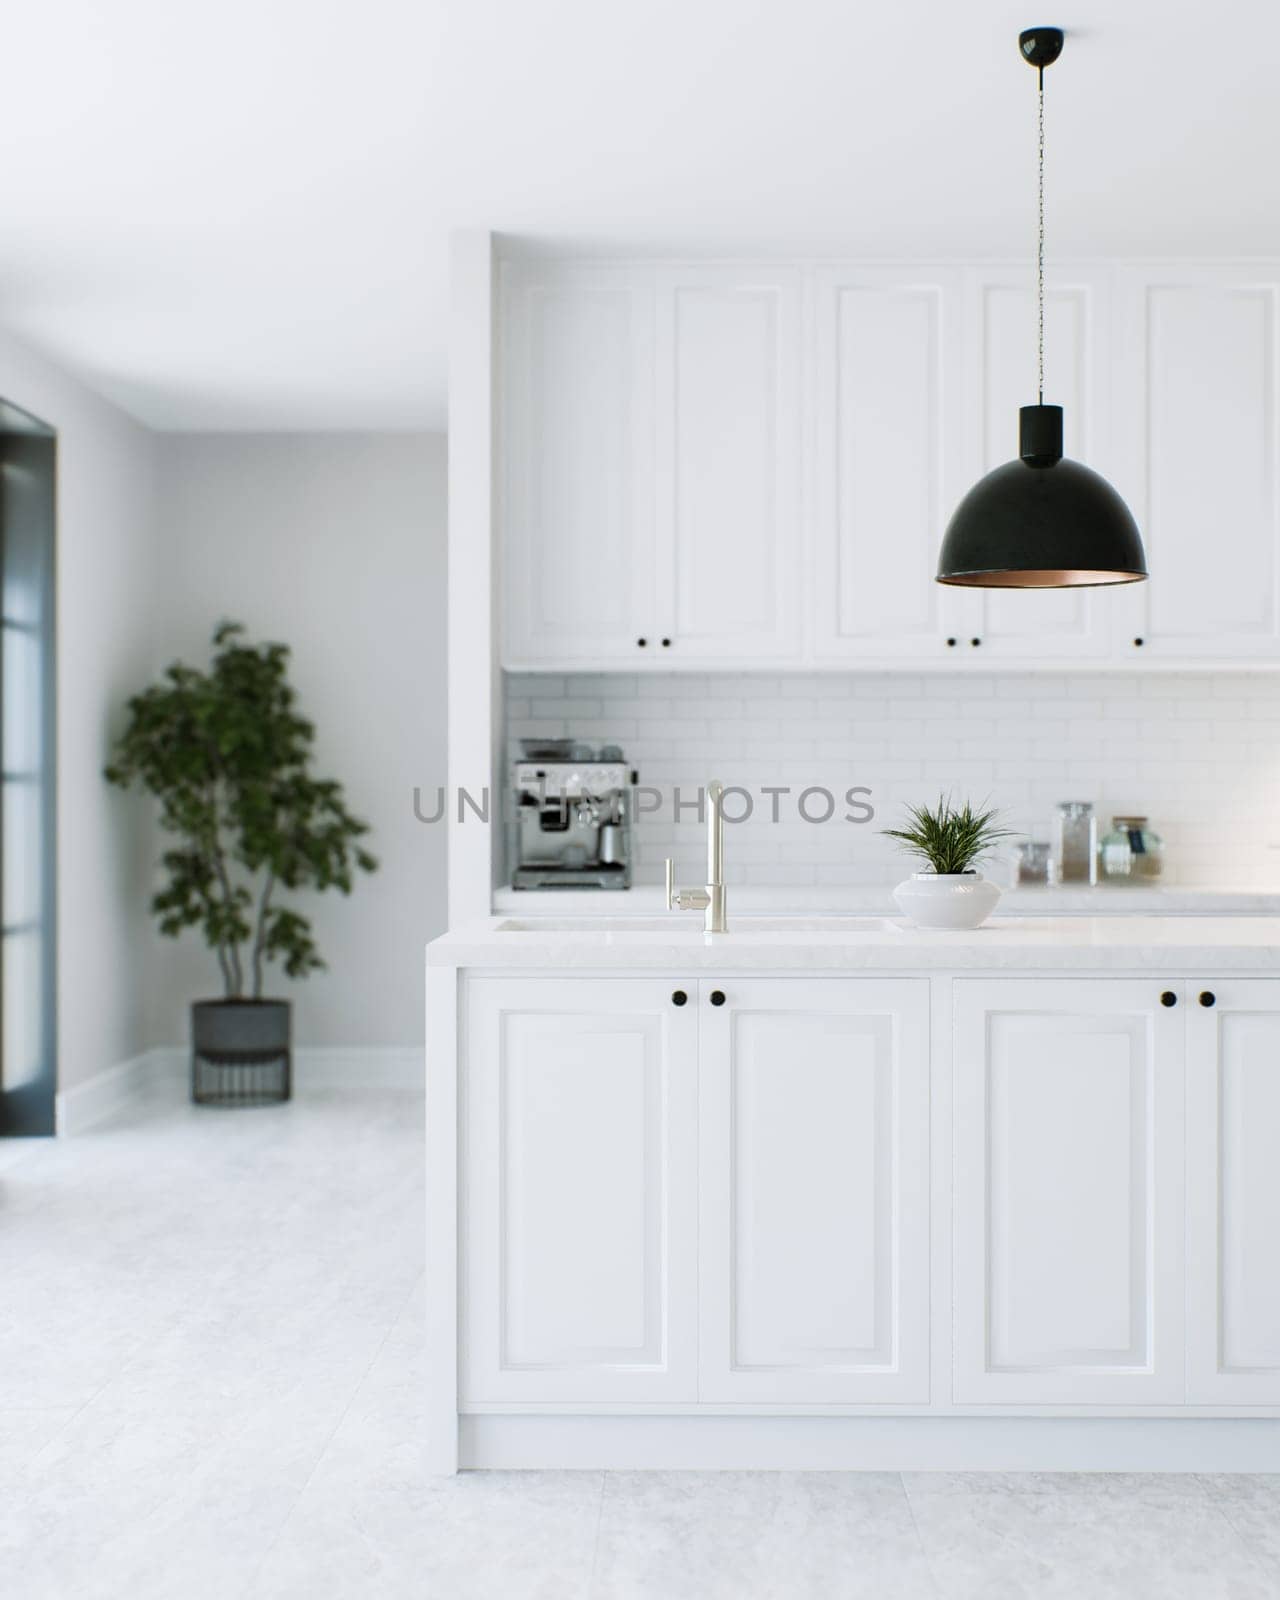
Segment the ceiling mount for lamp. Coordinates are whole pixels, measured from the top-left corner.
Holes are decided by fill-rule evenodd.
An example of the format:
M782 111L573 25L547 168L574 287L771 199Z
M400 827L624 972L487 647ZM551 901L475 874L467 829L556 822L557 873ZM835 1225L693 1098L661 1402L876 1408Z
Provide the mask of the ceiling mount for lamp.
M971 489L954 512L943 541L937 578L940 583L972 587L1055 588L1106 585L1139 581L1148 576L1139 529L1123 500L1098 473L1063 456L1063 408L1044 403L1044 69L1058 60L1065 40L1061 28L1033 26L1019 35L1020 54L1038 73L1038 246L1037 250L1038 402L1020 409L1018 458L990 472Z
M1063 29L1054 27L1034 27L1023 30L1019 36L1019 47L1025 61L1041 70L1056 61L1062 52L1064 37Z

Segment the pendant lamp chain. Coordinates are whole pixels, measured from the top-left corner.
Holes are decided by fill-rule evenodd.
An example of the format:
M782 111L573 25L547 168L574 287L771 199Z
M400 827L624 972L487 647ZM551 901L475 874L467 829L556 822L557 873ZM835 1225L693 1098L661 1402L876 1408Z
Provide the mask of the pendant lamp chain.
M1045 254L1044 191L1045 187L1045 122L1044 99L1044 69L1041 65L1038 70L1038 237L1037 270L1038 332L1037 348L1038 358L1038 392L1039 404L1044 404L1045 284L1044 264Z

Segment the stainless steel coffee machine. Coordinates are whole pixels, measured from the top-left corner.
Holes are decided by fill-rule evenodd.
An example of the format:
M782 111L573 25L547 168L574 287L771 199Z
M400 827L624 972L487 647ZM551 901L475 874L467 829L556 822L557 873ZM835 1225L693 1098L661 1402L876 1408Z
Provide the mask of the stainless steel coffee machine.
M631 879L631 791L638 775L627 767L621 750L611 745L598 750L570 741L522 741L522 757L512 765L512 809L511 850L513 887L520 889L562 887L630 888Z

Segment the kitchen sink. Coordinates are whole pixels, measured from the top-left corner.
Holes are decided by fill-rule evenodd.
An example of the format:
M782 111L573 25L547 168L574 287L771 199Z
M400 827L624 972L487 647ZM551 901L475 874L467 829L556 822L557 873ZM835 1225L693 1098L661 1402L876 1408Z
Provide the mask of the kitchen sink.
M888 918L872 916L845 916L833 914L829 915L786 916L780 915L746 915L730 920L730 931L749 933L787 933L814 932L838 934L878 933L897 926Z
M664 917L622 915L610 917L537 917L505 919L496 926L498 933L702 934L701 918L685 913L674 913ZM731 938L738 935L817 933L832 935L851 935L879 933L897 926L889 920L881 917L745 915L731 916L727 934L713 936Z
M499 923L496 931L500 933L561 932L580 933L618 933L622 932L665 933L678 932L687 924L683 915L673 914L665 917L652 917L624 915L609 917L550 917L508 918Z

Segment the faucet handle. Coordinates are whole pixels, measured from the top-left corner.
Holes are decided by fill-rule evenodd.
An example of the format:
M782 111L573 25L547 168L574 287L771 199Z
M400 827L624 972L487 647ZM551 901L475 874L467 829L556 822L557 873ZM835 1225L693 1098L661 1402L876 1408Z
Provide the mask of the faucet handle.
M696 888L676 889L674 881L674 864L672 858L666 858L665 868L666 884L666 905L668 910L679 911L705 910L711 903L711 895L706 888Z

